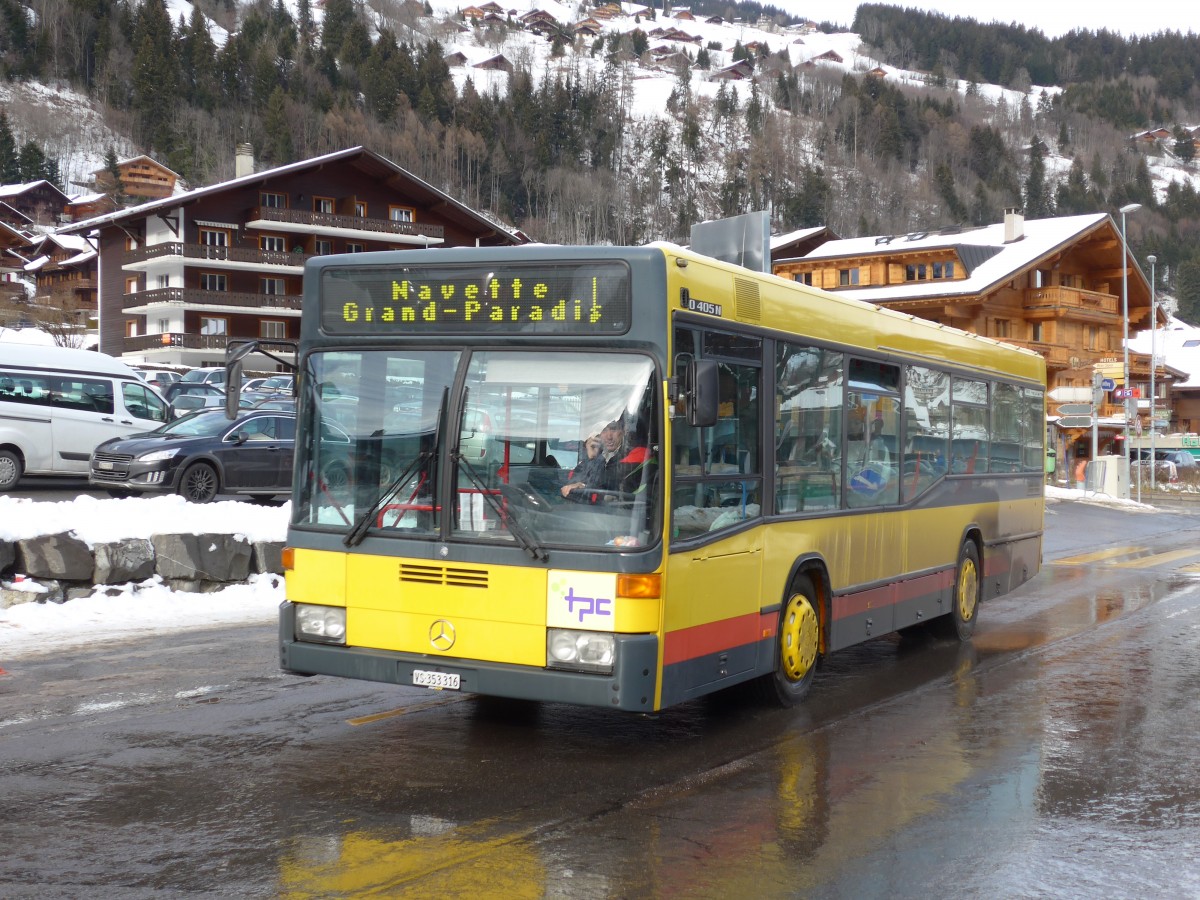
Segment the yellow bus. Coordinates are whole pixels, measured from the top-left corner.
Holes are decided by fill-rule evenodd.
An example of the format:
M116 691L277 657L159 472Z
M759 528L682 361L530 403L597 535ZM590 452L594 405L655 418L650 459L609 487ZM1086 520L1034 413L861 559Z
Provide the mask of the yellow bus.
M983 601L1020 586L1039 571L1043 522L1044 360L1031 352L718 261L669 244L637 248L540 246L427 250L323 257L307 263L300 348L295 476L280 627L281 665L291 672L648 712L749 681L769 700L790 706L805 695L822 656L901 629L920 627L968 640Z

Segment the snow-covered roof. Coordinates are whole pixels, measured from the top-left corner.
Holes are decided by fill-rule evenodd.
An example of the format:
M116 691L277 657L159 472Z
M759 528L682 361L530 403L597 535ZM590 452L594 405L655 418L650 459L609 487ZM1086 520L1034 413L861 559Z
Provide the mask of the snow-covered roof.
M1106 213L1023 221L1023 237L1005 244L1005 223L951 232L937 232L853 238L825 242L798 260L781 260L777 262L888 256L920 250L954 250L968 268L968 278L839 289L838 295L873 302L978 294L1009 278L1015 273L1057 250L1077 241L1085 234L1111 220Z
M776 235L772 235L770 239L770 247L772 251L780 247L805 240L826 230L826 226L811 227L813 228L802 229L783 234Z
M1172 391L1183 389L1200 389L1200 328L1171 317L1166 327L1157 329L1152 340L1150 330L1140 332L1129 340L1130 352L1150 356L1153 351L1157 359L1167 366L1187 374L1187 379L1173 383Z
M265 180L320 167L329 163L364 156L374 160L402 174L414 184L450 208L487 227L515 237L513 230L490 219L453 198L387 159L361 146L357 146L267 170L260 171L220 183L175 194L171 196L82 220L63 227L58 233L82 233L123 220L138 219L160 210L171 209L231 189L251 185Z

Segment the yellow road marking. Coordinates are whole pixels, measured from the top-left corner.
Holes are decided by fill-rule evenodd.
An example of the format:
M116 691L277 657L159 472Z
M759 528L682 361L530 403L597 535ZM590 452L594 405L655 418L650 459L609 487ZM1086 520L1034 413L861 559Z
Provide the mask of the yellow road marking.
M1200 547L1166 552L1161 553L1113 564L1116 567L1148 567L1190 557L1200 556Z
M369 724L390 718L424 710L436 706L443 705L448 702L453 702L465 699L462 695L451 697L432 700L383 712L346 720L348 725L357 726Z
M1055 565L1081 565L1121 556L1144 552L1148 548L1136 546L1124 546L1051 561Z

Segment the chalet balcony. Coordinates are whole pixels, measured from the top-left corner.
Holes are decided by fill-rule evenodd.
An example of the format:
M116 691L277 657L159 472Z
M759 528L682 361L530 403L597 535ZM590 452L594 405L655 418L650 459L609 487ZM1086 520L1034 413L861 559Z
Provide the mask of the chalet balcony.
M1026 291L1023 305L1027 319L1076 318L1101 318L1106 320L1120 316L1120 298L1114 295L1066 287L1035 288Z
M257 293L212 291L188 288L161 288L124 295L122 311L129 314L151 314L157 309L168 307L208 311L290 313L300 314L302 297L298 295L273 295Z
M347 215L310 212L272 207L254 207L246 213L246 227L271 231L307 234L333 235L343 239L364 240L422 247L437 245L444 243L444 230L442 226Z
M195 350L211 358L223 359L229 341L246 341L246 335L201 335L187 334L181 331L170 331L155 335L137 335L125 338L125 342L121 344L122 353L146 354L159 350L168 350L177 354L183 350ZM293 355L281 348L273 350L283 356ZM189 361L187 365L196 365Z
M178 271L183 266L195 266L210 270L233 270L296 275L302 274L305 261L312 257L304 254L273 251L264 251L254 248L227 247L177 242L167 242L140 247L126 252L122 258L122 268L127 271L152 273Z
M1054 344L1043 342L1026 341L1007 338L998 338L1006 343L1034 351L1044 357L1048 368L1055 369L1072 368L1085 363L1077 358L1078 350L1068 345Z
M147 351L165 349L184 349L218 351L222 356L231 337L227 335L207 335L184 333L160 333L125 337L123 347L123 353L143 353Z

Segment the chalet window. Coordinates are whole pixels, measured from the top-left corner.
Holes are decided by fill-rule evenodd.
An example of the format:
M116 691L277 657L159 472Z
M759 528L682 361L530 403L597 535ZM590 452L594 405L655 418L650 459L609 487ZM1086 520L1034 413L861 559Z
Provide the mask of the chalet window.
M217 229L201 228L199 232L199 241L201 245L213 247L229 247L229 232L222 229Z
M998 338L1006 338L1010 337L1010 320L1004 319L996 319L994 322L994 336Z
M928 277L928 268L926 264L910 264L906 266L906 281L915 281L926 280Z
M950 261L946 262L936 262L932 264L932 279L952 279L954 276L954 262Z
M157 333L170 333L170 320L166 318L161 318L157 320Z
M1033 322L1031 329L1031 340L1034 342L1045 342L1044 329L1044 324L1040 322Z
M219 273L200 273L200 286L202 290L209 291L218 291L223 292L227 290L227 279L225 274Z
M274 236L264 235L260 237L260 249L265 252L286 252L286 241L284 237L280 236Z
M813 280L812 272L805 272L803 273L795 273L793 277L796 282L810 286L812 286Z
M345 252L350 253L359 253L364 252L364 246L362 243L352 242L347 242L345 246Z
M224 335L228 334L228 320L223 317L201 317L200 322L200 334L205 335Z
M326 197L313 197L313 209L315 213L326 214L333 214L334 210L334 199Z
M161 289L170 288L170 276L165 274L161 274L157 276L157 287Z
M1088 325L1088 349L1093 350L1099 349L1099 327L1094 325Z
M132 277L125 280L125 294L136 294L138 291L138 277Z
M272 192L260 192L260 206L268 208L277 208L282 209L287 208L287 198L285 194Z
M286 292L286 286L284 278L274 277L263 277L261 280L261 294L273 296L283 296Z
M126 320L125 325L125 333L126 337L132 337L137 336L137 320Z
M281 320L262 320L260 324L260 337L267 339L287 339L287 331L286 322Z
M843 269L839 271L839 285L844 286L855 285L859 284L859 268L853 268L851 269Z
M399 222L414 222L414 212L413 208L394 206L389 206L389 220Z
M314 255L328 255L332 254L332 242L328 240L316 239L314 242Z
M355 216L364 218L367 217L367 203L360 201L356 201L354 205L354 212Z

